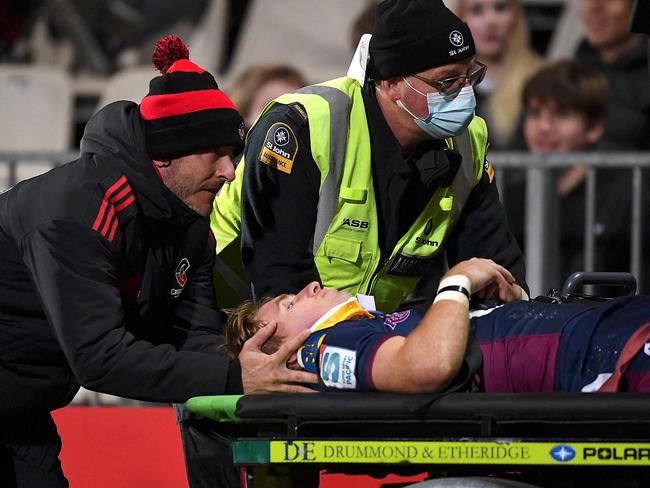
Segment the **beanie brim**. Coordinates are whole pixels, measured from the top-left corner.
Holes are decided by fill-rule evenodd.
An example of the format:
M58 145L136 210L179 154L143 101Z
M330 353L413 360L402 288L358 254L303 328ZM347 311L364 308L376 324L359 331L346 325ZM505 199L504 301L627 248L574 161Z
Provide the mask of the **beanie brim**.
M382 80L421 72L436 67L457 62L475 56L475 48L470 30L466 23L461 23L452 33L458 33L464 41L457 47L450 39L451 35L448 30L437 32L432 35L420 38L411 42L381 48L373 44L372 37L369 46L371 58L371 63L369 69L369 74L373 79Z
M206 110L159 119L145 120L146 131L146 146L150 158L154 160L167 160L214 149L218 147L231 146L235 147L235 153L242 152L244 144L244 131L243 120L238 112L233 109L222 108Z

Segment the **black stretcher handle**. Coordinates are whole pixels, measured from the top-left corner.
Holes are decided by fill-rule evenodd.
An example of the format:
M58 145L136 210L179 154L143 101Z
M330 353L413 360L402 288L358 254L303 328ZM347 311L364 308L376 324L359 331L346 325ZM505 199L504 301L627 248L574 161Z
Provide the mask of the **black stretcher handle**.
M595 284L609 285L622 287L625 292L620 295L635 295L637 287L636 279L631 273L625 272L575 272L565 281L562 293L563 295L574 294L580 286Z

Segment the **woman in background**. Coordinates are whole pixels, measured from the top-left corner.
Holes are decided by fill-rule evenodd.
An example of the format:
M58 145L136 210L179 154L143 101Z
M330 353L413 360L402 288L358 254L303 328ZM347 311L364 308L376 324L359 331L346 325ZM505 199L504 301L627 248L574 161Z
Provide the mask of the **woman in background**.
M456 9L459 15L469 26L476 43L476 58L488 66L485 79L475 89L477 101L477 113L486 119L490 130L490 140L492 149L523 149L523 139L520 131L522 107L521 102L522 87L528 78L541 65L541 57L530 48L529 31L523 8L519 0L456 0Z

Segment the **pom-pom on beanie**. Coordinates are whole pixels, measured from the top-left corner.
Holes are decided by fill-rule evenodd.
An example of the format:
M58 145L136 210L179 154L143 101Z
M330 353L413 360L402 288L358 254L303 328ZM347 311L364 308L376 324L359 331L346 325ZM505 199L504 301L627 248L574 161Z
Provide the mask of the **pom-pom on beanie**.
M232 101L221 91L212 75L190 61L188 48L177 36L167 36L156 43L153 55L153 64L162 74L151 80L149 92L142 100L139 107L141 117L145 122L146 146L150 158L154 160L167 160L225 146L234 146L237 153L243 148L244 134L243 120Z

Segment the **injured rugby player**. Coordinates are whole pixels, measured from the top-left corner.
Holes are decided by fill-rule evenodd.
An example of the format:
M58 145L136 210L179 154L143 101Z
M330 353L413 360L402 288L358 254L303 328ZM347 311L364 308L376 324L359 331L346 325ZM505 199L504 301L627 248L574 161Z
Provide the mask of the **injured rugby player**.
M235 357L246 340L262 327L272 327L273 333L262 349L269 354L278 354L283 345L300 334L309 334L302 348L289 359L288 366L317 373L321 389L415 393L467 389L489 392L610 391L650 391L650 296L627 296L596 303L551 303L521 300L521 289L506 269L490 260L475 258L455 265L441 280L434 303L422 317L414 309L385 313L364 309L350 293L320 287L317 282L310 283L295 295L287 294L262 300L257 304L247 301L231 312L226 331L226 350ZM503 305L470 317L469 304L471 297L498 299Z

